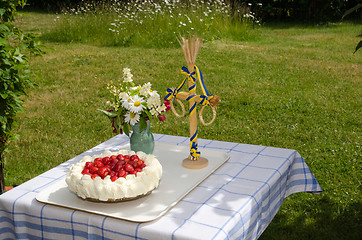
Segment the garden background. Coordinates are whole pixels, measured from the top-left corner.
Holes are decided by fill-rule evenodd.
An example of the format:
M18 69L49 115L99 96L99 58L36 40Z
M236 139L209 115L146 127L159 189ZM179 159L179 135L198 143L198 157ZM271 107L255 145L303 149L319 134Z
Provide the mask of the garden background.
M28 95L24 100L25 112L18 114L16 132L20 136L18 140L11 142L4 156L4 174L7 185L20 184L108 139L113 136L110 122L96 109L103 108L109 97L106 87L109 82L121 79L123 67L131 67L135 82L143 83L150 82L161 95L169 87L176 87L183 77L179 72L185 61L176 38L180 34L197 33L203 37L204 42L196 62L203 73L209 92L220 96L222 101L218 109L218 116L212 126L199 126L199 137L202 138L295 149L302 155L325 192L318 195L299 193L288 197L261 239L360 239L359 230L362 226L361 215L361 102L362 56L360 51L353 53L362 33L360 10L354 11L342 21L343 13L357 4L357 1L124 1L27 1L30 5L16 17L16 25L25 31L38 34L47 52L42 56L30 56L30 67L38 76L35 87L28 90ZM188 119L179 119L168 113L165 123L153 122L152 131L156 133L188 136ZM314 6L324 3L322 7Z

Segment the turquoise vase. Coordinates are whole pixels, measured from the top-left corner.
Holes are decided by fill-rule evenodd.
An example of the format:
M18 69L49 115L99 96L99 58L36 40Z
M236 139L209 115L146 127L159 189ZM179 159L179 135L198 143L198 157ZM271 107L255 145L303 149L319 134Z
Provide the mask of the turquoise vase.
M140 131L140 124L136 124L132 126L133 130L133 131L130 138L130 144L131 150L135 151L136 152L141 151L147 154L152 154L154 149L154 139L153 135L150 131L150 123L151 122L147 121L147 128Z

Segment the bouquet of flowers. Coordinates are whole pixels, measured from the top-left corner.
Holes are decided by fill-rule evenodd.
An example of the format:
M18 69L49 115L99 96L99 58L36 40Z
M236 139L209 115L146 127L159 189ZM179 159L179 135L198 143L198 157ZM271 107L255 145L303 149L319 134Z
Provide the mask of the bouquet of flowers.
M119 84L115 85L111 82L107 87L112 97L112 101L107 101L108 110L100 110L111 120L114 133L122 133L123 132L129 136L130 131L130 127L136 124L140 124L140 131L147 128L147 122L157 117L161 122L166 119L163 113L169 110L170 106L168 101L162 102L159 94L155 91L151 89L151 83L149 82L141 86L141 85L136 86L133 81L133 76L129 68L123 68L123 80L119 80Z

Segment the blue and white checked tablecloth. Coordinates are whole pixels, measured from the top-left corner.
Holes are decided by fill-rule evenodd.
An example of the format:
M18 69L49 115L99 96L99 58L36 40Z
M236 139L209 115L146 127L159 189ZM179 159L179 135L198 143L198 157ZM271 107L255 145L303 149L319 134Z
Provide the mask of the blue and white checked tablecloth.
M227 152L231 158L163 216L156 220L146 223L135 223L61 207L38 202L35 197L40 191L51 184L64 178L70 165L78 161L85 155L93 155L125 144L130 140L124 135L117 135L109 140L72 159L22 184L0 196L0 239L158 239L257 239L263 232L276 214L284 199L292 193L301 192L320 193L322 189L299 153L294 150L219 141L198 139L199 149L207 148ZM190 139L183 137L154 134L156 143L161 142L171 143L188 146Z

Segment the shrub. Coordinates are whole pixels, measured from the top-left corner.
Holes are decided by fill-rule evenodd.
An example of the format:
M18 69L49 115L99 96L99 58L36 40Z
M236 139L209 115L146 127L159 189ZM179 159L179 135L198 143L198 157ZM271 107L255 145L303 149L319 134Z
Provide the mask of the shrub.
M290 0L288 1L284 0L232 0L238 4L247 3L250 5L252 11L256 13L256 15L264 21L277 20L287 20L311 22L330 21L339 21L345 11L355 6L360 0ZM357 12L348 17L355 19L361 18Z
M26 94L26 89L33 84L31 78L34 77L27 64L28 58L24 52L30 53L41 54L42 52L38 46L38 44L35 40L35 36L31 34L24 34L20 29L13 26L12 22L13 22L17 7L23 7L27 0L2 0L0 3L0 34L1 38L0 43L0 182L1 194L4 190L3 163L1 156L5 150L8 142L14 138L14 134L13 129L15 125L15 117L18 112L23 110L22 106L23 100L21 97Z

